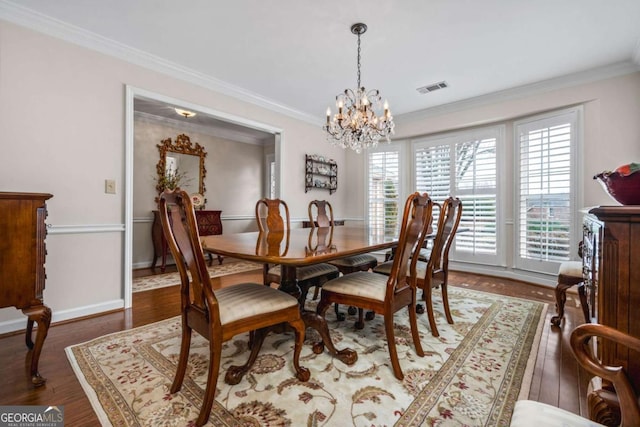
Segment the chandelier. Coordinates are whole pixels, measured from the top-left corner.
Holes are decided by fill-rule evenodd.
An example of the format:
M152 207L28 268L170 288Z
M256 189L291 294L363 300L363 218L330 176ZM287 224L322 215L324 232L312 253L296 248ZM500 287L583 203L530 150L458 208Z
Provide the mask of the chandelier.
M366 32L367 26L361 22L351 26L351 32L358 36L357 49L357 85L355 90L348 89L336 96L337 113L331 117L331 111L328 107L326 122L324 129L327 133L327 141L344 148L350 148L359 153L364 149L376 146L381 137L390 143L390 136L394 131L394 125L387 101L383 104L379 91L374 89L367 91L361 84L361 68L360 59L361 55L360 36Z

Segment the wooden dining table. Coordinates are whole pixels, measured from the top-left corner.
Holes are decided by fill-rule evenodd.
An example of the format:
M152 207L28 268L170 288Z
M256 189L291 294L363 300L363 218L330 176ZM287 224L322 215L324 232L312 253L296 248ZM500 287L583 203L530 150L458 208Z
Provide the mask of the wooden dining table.
M397 245L397 237L391 233L366 227L336 226L337 227L296 228L278 232L250 232L207 236L201 237L203 250L208 253L266 264L279 264L281 268L281 280L279 289L300 299L301 291L297 283L296 268L334 260L339 258L392 248ZM314 353L321 353L326 346L332 355L348 365L355 363L358 354L353 350L348 348L337 350L331 340L326 319L312 311L304 310L304 301L300 301L302 316L306 326L317 330L323 340L313 346Z

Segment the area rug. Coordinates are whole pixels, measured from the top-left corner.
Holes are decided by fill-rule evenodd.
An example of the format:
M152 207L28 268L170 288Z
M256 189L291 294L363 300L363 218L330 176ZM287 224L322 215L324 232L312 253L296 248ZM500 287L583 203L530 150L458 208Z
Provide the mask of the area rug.
M208 426L508 426L515 401L527 396L547 306L543 303L450 287L450 304L455 323L447 325L441 305L435 305L440 337L435 339L430 332L426 315L418 315L425 357L418 357L413 347L406 310L401 310L395 317L395 334L404 380L398 381L391 370L381 315L367 322L363 330L355 330L353 315L341 322L329 317L332 339L338 348L350 347L358 352L358 360L353 366L347 366L326 352L315 355L309 345L320 338L316 331L309 328L300 363L311 370L311 379L303 384L294 377L291 359L293 344L292 334L270 334L264 344L259 357L252 369L238 385L231 386L224 383L224 374L229 365L244 363L248 354L247 335L240 335L225 343L214 405ZM201 404L209 357L207 341L194 332L187 374L181 391L172 395L169 390L175 371L180 345L180 317L112 334L65 349L71 364L103 425L132 426L193 426ZM441 296L435 291L434 300L439 301Z
M178 272L162 274L133 278L132 289L133 293L171 286L180 284L180 277ZM263 268L261 264L245 261L237 261L239 262L225 263L208 267L209 272L211 277L218 277L243 272L254 270Z

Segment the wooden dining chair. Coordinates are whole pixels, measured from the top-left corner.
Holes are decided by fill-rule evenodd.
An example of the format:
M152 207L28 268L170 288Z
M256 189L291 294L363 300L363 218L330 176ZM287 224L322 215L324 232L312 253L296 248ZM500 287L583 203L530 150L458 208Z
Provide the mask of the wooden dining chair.
M450 309L448 299L448 274L449 252L459 225L462 213L462 203L458 198L448 197L440 206L435 238L429 247L420 249L416 267L417 271L417 287L422 289L422 298L425 302L431 331L434 338L439 336L434 314L432 299L432 289L440 287L442 296L445 315L449 324L454 324ZM388 261L379 265L374 271L384 274L390 274L392 263ZM421 305L417 305L416 310L420 315L425 310ZM439 205L434 202L434 206Z
M328 262L330 264L336 266L342 274L349 274L358 271L366 271L375 268L379 262L375 256L369 254L353 255ZM328 201L322 200L315 200L310 202L308 208L309 220L312 225L316 224L320 227L325 227L334 226L334 218L332 206ZM315 209L316 215L313 214Z
M256 204L255 213L260 233L285 232L290 229L290 216L288 207L285 201L280 199L272 199L262 198ZM325 262L296 268L296 276L301 293L299 301L302 307L304 306L309 288L314 286L321 287L323 283L339 276L339 272L338 268ZM281 269L280 265L274 265L265 264L263 268L263 280L265 285L269 285L272 283L280 283L281 277Z
M429 322L433 336L438 338L439 334L435 320L432 299L432 289L440 287L446 319L449 324L454 323L450 310L448 298L448 277L449 253L461 219L462 211L462 202L457 198L449 197L442 204L440 211L435 239L429 248L420 250L419 261L417 265L417 287L422 289L422 298L426 306ZM417 306L417 312L422 312Z
M367 271L376 267L378 263L377 258L370 254L361 254L344 257L327 263L338 268L341 274L345 275L359 271ZM309 203L308 208L309 221L312 226L325 227L333 227L335 223L334 218L333 209L330 203L325 200L314 200ZM359 311L359 319L356 323L356 327L360 329L364 327L362 310ZM339 312L336 305L336 312L338 316L338 320L345 320L344 314ZM348 311L351 315L355 314L355 307L349 307ZM318 297L319 287L315 287L314 300ZM367 320L371 320L375 313L368 313Z
M418 356L425 356L420 341L415 310L416 296L416 269L417 257L413 256L415 250L422 246L428 225L428 219L431 214L432 202L426 193L422 195L416 192L409 197L405 204L397 249L389 276L371 271L359 271L329 281L322 286L320 301L317 307L317 314L323 316L330 305L336 303L371 310L383 316L389 353L394 373L397 379L404 379L398 358L394 333L394 314L403 308L408 310L413 341Z
M169 392L176 393L181 389L187 367L192 331L193 329L209 341L209 366L202 406L196 424L201 427L208 421L214 398L221 360L222 343L241 333L252 332L251 353L243 366L230 366L225 376L225 383L237 384L255 361L263 341L270 327L286 322L295 330L295 345L293 355L293 363L298 380L307 381L310 376L309 370L299 365L299 358L305 335L305 327L296 298L278 290L255 283L242 283L214 291L199 237L194 209L189 194L177 188L175 191L164 191L159 198L159 212L164 233L181 278L181 300L182 334L180 353L175 376Z

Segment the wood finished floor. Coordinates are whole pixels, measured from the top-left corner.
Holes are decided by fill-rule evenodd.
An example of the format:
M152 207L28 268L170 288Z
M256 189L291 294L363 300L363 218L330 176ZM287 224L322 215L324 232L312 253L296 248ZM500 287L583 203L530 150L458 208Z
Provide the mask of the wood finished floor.
M94 426L99 424L92 407L74 373L65 354L65 347L90 340L103 335L143 325L178 315L180 309L177 286L133 294L133 308L84 319L51 325L39 363L41 373L48 381L43 387L32 388L28 375L29 357L24 341L24 334L13 334L0 337L0 375L3 385L0 389L0 405L64 405L66 426ZM529 398L563 408L575 413L586 414L586 389L588 382L588 374L578 367L571 353L568 337L571 330L583 321L577 297L572 293L568 294L565 319L562 329L550 326L550 319L555 313L553 289L546 288L510 280L464 273L452 272L450 276L450 285L540 301L549 304L534 372ZM261 271L236 274L213 279L215 286L223 287L246 281L261 281ZM149 274L145 269L134 272L134 277Z

